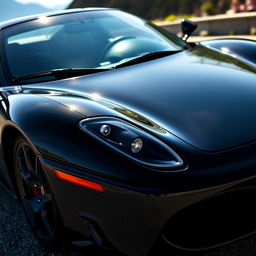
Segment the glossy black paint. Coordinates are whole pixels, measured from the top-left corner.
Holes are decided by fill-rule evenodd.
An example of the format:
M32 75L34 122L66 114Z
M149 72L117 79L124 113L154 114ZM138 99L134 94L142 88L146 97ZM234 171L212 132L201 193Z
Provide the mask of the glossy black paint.
M64 88L79 96L74 102L67 97L49 94L47 97L66 105L74 104L78 111L84 115L88 115L81 99L84 93L94 96L99 97L98 102L107 105L113 109L119 107L121 112L126 112L121 108L140 114L161 126L170 133L191 145L203 151L219 151L251 142L256 138L254 133L256 123L252 122L254 114L251 110L255 108L255 68L235 59L199 45L193 49L168 57L116 70L77 79L46 83L43 87L50 90ZM43 86L37 83L37 89ZM170 62L176 63L171 67ZM187 75L183 75L185 69ZM24 89L30 86L23 86ZM248 114L243 115L244 111Z
M183 40L185 40L186 41L192 33L196 30L197 26L198 25L189 20L183 19L181 23L182 30L183 34Z
M209 42L206 46L199 44L193 48L171 56L97 74L61 80L16 86L1 86L0 117L1 145L0 152L1 178L6 187L15 195L15 186L12 175L8 145L12 145L15 134L20 133L28 140L41 160L58 205L62 219L66 227L83 235L83 239L88 239L90 233L85 225L89 223L96 223L110 244L127 255L145 255L149 251L168 223L183 210L190 213L190 207L227 194L237 191L255 188L256 150L256 125L255 118L256 100L256 64L244 50L245 45L254 52L255 42L223 40L221 47L242 46L236 49L236 57L219 52L219 42ZM184 160L184 165L173 172L171 169L163 171L156 168L140 165L119 154L79 128L79 122L88 117L113 117L123 120L155 137L173 149ZM60 180L55 175L54 168L102 184L106 192L102 193L73 185ZM170 241L174 246L189 250L210 248L236 239L254 231L250 229L224 238L220 241L208 241L201 245L194 245L183 244L179 241ZM189 217L191 221L201 215L199 211ZM5 26L16 25L8 22ZM248 210L252 201L248 201ZM4 80L1 85L6 85Z
M202 42L202 44L212 48L220 50L222 53L226 54L231 55L238 59L242 59L249 62L251 64L256 65L256 50L255 41L251 40L237 39L221 39L217 40L213 40Z

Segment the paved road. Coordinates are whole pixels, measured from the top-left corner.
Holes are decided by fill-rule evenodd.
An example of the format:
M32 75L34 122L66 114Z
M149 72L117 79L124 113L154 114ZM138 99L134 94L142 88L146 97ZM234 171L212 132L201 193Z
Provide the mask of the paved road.
M0 186L0 256L79 256L85 255L80 253L70 251L66 253L63 252L55 253L50 252L40 246L40 245L34 237L26 221L21 205L15 200Z
M33 236L27 223L21 207L10 195L6 193L0 185L0 256L80 256L84 255L88 256L101 255L106 256L106 254L101 251L100 252L94 249L89 251L81 252L77 252L73 249L69 249L64 252L60 252L56 253L50 252L40 246L40 245L37 241ZM203 256L256 256L256 236L251 237L241 241L214 251ZM164 255L169 255L162 253L157 256Z

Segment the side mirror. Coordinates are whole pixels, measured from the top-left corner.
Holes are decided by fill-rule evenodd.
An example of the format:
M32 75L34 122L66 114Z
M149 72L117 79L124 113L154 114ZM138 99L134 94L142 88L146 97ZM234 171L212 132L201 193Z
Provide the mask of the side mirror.
M197 24L189 20L183 19L181 23L182 30L183 36L182 40L183 39L184 41L188 41L187 40L190 36L196 29L197 28Z

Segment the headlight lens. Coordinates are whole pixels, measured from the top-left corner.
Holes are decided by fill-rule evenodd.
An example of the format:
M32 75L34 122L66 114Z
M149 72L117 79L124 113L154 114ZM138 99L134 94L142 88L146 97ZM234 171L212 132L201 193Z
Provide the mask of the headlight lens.
M110 135L111 131L111 127L108 125L102 125L100 129L101 134L106 137L106 136Z
M132 142L131 147L131 151L135 154L139 153L142 149L143 147L143 142L141 138L137 138Z
M183 161L179 155L172 149L164 143L155 137L143 130L137 127L122 120L116 118L108 117L96 117L83 120L79 123L82 130L91 135L95 138L119 153L138 163L148 167L155 168L169 168L176 169L183 165Z

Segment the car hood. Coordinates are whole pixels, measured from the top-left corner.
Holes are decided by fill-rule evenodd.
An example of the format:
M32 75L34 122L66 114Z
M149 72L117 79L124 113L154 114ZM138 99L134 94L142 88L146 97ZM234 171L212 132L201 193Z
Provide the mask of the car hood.
M65 106L72 104L76 105L81 113L85 116L99 115L99 113L89 113L81 98L85 95L91 95L92 99L101 98L104 106L118 106L125 112L130 112L149 119L174 135L198 149L206 151L218 151L247 143L256 139L256 68L234 58L203 46L199 45L192 49L167 57L127 67L92 75L26 86L23 88L32 88L51 90L59 90L79 95L79 101L74 101L74 97L70 97L51 94L47 95Z

